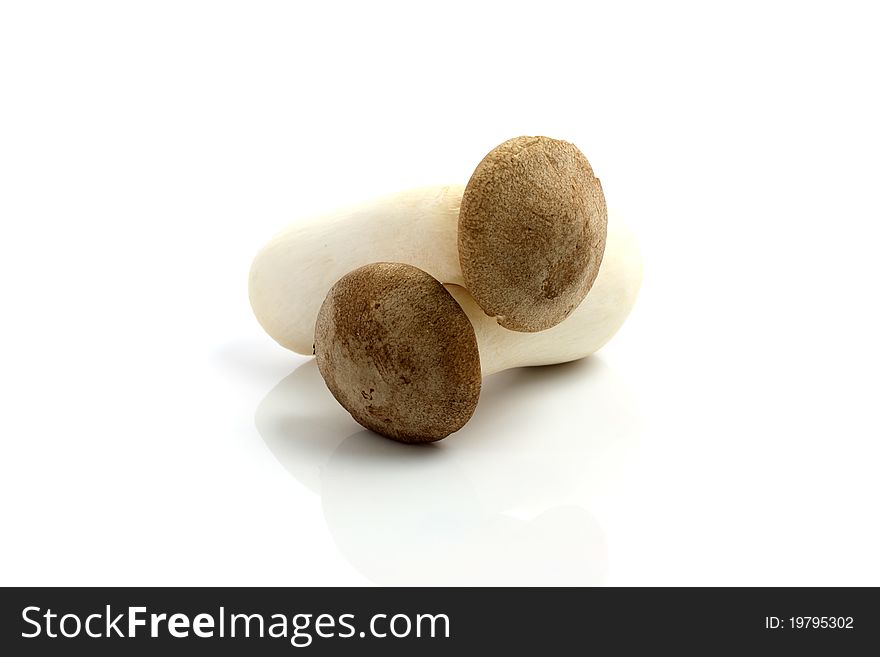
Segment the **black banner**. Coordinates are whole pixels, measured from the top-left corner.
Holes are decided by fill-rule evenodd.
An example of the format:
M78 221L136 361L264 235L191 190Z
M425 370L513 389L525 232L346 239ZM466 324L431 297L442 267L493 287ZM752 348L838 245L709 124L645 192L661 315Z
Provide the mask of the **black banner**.
M519 654L567 654L599 648L617 654L646 650L714 654L718 649L826 654L865 654L880 647L880 606L876 589L801 588L797 589L491 589L211 588L189 589L147 588L38 588L2 590L2 655L83 653L93 655L146 654L181 655L204 654L446 654L461 650Z

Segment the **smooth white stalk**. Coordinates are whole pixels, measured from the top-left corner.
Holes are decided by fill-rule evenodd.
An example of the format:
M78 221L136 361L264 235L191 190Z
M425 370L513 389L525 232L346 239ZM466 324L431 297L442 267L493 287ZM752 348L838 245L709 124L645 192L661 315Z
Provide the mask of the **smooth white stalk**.
M249 289L250 302L257 319L269 335L284 347L302 354L312 354L315 324L319 310L329 290L342 276L359 267L376 262L401 262L419 267L441 282L462 285L463 281L458 257L457 234L458 216L464 185L449 185L417 188L386 196L295 223L267 243L254 259L250 272Z

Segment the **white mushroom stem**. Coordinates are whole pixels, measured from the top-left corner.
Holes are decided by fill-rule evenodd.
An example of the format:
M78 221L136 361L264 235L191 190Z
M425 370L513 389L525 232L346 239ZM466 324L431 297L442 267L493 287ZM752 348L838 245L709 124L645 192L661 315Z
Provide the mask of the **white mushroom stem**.
M249 292L252 309L266 332L282 346L302 354L312 354L316 317L329 289L344 275L359 267L375 262L402 262L421 268L448 287L475 325L484 375L511 367L568 362L591 354L607 342L621 326L635 301L641 279L641 262L636 242L615 215L609 212L606 248L599 274L587 297L571 315L552 329L533 334L509 331L484 314L462 286L463 280L459 263L457 232L459 208L464 187L457 184L408 190L297 223L273 238L257 255L250 271Z
M514 332L501 327L494 319L483 312L465 288L455 285L446 286L468 316L475 329L483 376L516 367L552 364L576 360L592 354L609 341L623 324L635 302L642 280L642 266L638 246L632 234L614 213L610 213L605 253L597 278L586 298L573 313L559 324L544 331L533 333Z
M250 270L249 295L254 313L266 332L282 346L302 354L312 354L315 324L320 307L329 290L341 277L359 267L376 262L397 262L415 265L443 283L462 285L463 280L458 257L457 234L458 216L464 185L450 185L417 188L386 196L296 223L277 235L257 255Z

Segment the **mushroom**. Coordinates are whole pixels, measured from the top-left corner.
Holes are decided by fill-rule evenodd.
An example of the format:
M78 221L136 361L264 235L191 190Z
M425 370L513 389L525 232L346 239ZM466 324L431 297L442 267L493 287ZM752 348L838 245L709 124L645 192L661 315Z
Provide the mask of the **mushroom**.
M401 442L429 442L439 440L464 426L474 412L480 393L481 378L508 368L566 362L587 356L603 346L620 328L633 305L641 283L641 262L635 241L620 222L610 222L606 254L592 290L575 312L555 327L539 333L511 332L486 315L466 289L457 285L443 285L427 273L410 265L395 263L371 263L344 276L331 288L317 316L314 347L318 367L332 394L360 425Z
M319 312L315 330L315 352L318 368L332 394L357 422L378 433L403 442L429 442L441 439L462 427L471 417L478 401L481 383L480 357L475 334L467 315L443 285L427 273L411 265L399 263L373 263L357 269L342 277L330 290Z
M544 137L517 137L493 149L477 167L466 188L459 185L420 188L394 194L297 223L271 240L256 256L250 271L249 292L252 307L263 328L281 345L299 353L311 353L315 317L328 289L344 274L373 261L401 262L415 265L443 283L463 286L470 290L480 306L506 328L518 331L539 331L558 324L578 306L592 286L601 263L605 243L607 214L601 187L585 157L572 144Z
M461 203L458 228L458 251L465 286L483 310L508 329L526 332L541 331L555 326L569 315L587 295L598 273L606 241L607 210L601 186L586 158L573 144L544 137L516 137L496 147L479 164L468 182Z

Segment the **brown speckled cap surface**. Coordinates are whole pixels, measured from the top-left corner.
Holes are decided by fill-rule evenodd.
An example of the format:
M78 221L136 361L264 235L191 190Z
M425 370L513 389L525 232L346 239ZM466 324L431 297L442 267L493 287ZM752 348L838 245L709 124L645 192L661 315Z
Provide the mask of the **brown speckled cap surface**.
M354 270L339 280L330 290L319 312L315 333L315 353L319 370L332 394L358 423L380 434L402 442L429 442L438 440L461 428L471 417L478 401L481 384L480 362L475 333L467 316L443 285L424 271L410 265L394 263L375 263Z
M478 165L465 190L460 208L458 242L460 262L466 286L483 310L506 328L517 331L534 332L550 328L565 319L585 298L597 276L604 252L607 224L607 210L601 185L585 156L573 144L545 137L516 137L496 147Z

